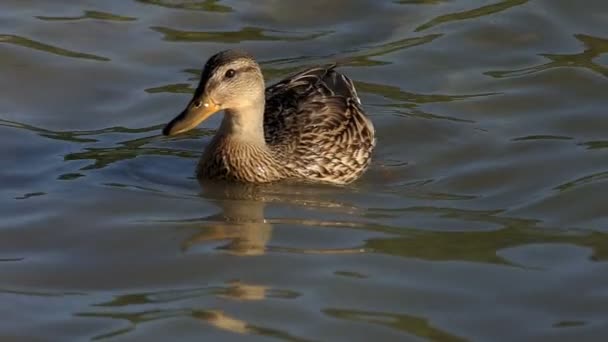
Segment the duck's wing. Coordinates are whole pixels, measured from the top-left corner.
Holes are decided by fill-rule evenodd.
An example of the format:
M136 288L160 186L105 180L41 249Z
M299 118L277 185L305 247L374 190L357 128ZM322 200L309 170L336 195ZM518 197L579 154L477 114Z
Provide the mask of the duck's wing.
M307 69L266 89L265 137L269 146L291 166L310 173L308 177L320 178L341 177L347 182L359 176L368 165L375 142L373 125L364 113L353 83L349 78L335 70L335 65Z

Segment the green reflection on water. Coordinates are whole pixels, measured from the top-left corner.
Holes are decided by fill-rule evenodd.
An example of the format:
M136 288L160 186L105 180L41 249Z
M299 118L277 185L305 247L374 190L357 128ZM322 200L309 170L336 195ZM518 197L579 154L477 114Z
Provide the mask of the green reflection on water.
M496 95L498 93L487 93L463 95L427 94L419 94L404 91L398 87L387 85L359 81L355 81L358 92L375 94L397 102L392 104L384 105L386 107L396 108L396 115L418 118L445 120L468 123L473 123L476 121L449 116L434 114L423 111L418 108L420 104L447 102L466 100L470 98L481 97Z
M573 138L571 137L555 135L528 135L530 136L526 136L514 138L510 139L513 141L521 141L540 140L572 140Z
M263 224L230 224L215 216L204 218L173 221L185 227L201 227L200 233L195 236L187 238L187 243L208 243L214 241L231 241L232 246L245 242L246 246L256 245L256 250L266 253L317 254L333 254L376 253L434 261L460 261L507 265L514 265L496 254L501 250L531 244L546 244L563 243L592 249L594 260L608 260L608 234L594 231L556 229L539 227L541 221L528 219L499 216L501 210L485 211L432 207L410 207L401 209L369 209L365 217L375 219L382 217L392 217L395 212L410 212L417 214L438 215L439 219L456 220L463 222L485 223L489 226L496 226L495 230L487 231L472 230L460 231L435 231L412 227L394 227L380 225L370 222L316 220L305 218L281 218L263 219L263 210L259 209L257 216ZM267 245L271 239L272 227L279 224L307 226L330 230L348 229L380 233L391 236L367 239L362 246L350 248L311 249ZM278 202L303 205L294 197L278 196L274 198L265 195L257 201L228 201L222 205L224 212L232 213L231 220L251 217L256 203L265 202Z
M150 322L185 317L192 318L211 325L219 329L242 335L256 335L267 336L286 341L300 342L311 341L307 339L298 337L281 330L251 324L227 314L219 310L181 309L152 309L143 311L125 313L121 312L84 312L75 314L76 317L99 318L106 318L116 320L126 320L129 324L127 327L118 329L93 337L92 340L102 340L124 335L136 329L139 325Z
M217 4L221 1L219 0L191 1L181 1L155 0L135 0L138 2L146 4L159 6L167 8L181 9L188 10L197 10L213 12L230 12L234 10L231 7L224 5Z
M433 34L424 36L402 39L359 49L322 56L301 56L293 58L285 58L260 62L265 79L270 80L288 76L313 65L333 63L343 66L350 66L359 67L391 64L390 62L374 60L373 57L379 57L394 52L432 42L443 35ZM153 29L171 36L164 39L180 41L194 41L214 39L224 42L234 42L240 39L245 40L262 40L289 40L284 37L274 37L264 36L262 31L256 32L254 36L246 37L247 34L243 35L243 30L235 32L186 32L157 27ZM195 89L187 83L174 83L145 89L145 91L152 94L161 93L191 94ZM189 81L199 80L200 69L187 69L183 71L191 76ZM330 32L311 34L305 39L313 39L321 35L330 33ZM419 115L426 116L430 114L420 112ZM296 39L304 39L302 36ZM458 99L456 96L451 99Z
M565 243L593 249L593 260L608 260L608 234L597 232L567 232L555 230L516 226L510 226L494 231L465 231L449 232L427 231L411 231L403 237L387 238L375 238L367 241L366 247L380 253L436 261L451 261L455 260L499 264L511 264L496 254L501 249L540 243Z
M357 279L364 279L368 278L368 276L359 272L353 271L335 271L334 273L335 275L345 277Z
M25 38L20 36L14 35L10 35L0 34L0 43L5 43L24 47L57 55L66 57L84 59L100 61L110 61L110 59L105 57L95 55L86 53L82 53L69 50L50 45Z
M593 60L603 54L608 53L608 40L602 38L581 34L573 36L578 40L583 43L586 48L583 52L576 54L539 54L552 62L535 66L511 70L491 71L483 73L489 76L497 78L514 77L527 75L551 69L564 67L571 68L584 68L599 74L608 78L608 67L595 63Z
M575 187L595 182L599 180L603 180L608 179L608 171L604 171L579 178L575 180L565 183L556 187L555 190L564 191L569 190Z
M93 136L114 133L144 133L161 129L164 125L158 125L140 128L129 128L117 126L96 130L61 131L55 131L46 129L23 123L8 120L0 119L0 126L17 128L27 130L35 133L43 137L55 140L67 141L81 143L92 142L96 142L99 140L92 138L88 138L88 136Z
M110 21L133 21L138 19L132 17L122 16L100 11L94 11L86 10L81 16L67 17L60 17L40 16L36 16L36 18L47 21L74 21L79 20L90 19Z
M130 323L128 327L116 329L110 332L101 334L93 337L92 340L100 340L107 339L128 333L136 328L138 324L153 321L178 317L189 314L189 311L176 309L177 310L149 310L140 312L130 313L77 313L73 316L79 317L96 318L106 318L118 320L125 320Z
M189 94L193 93L195 89L189 84L185 83L179 83L175 84L170 84L157 87L148 88L143 91L152 94L162 93L185 94Z
M15 199L19 200L23 200L28 199L32 197L34 197L43 196L47 194L46 192L33 192L31 193L27 193L22 196L15 197Z
M58 175L58 180L74 180L81 177L84 177L84 175L80 173L67 173L63 174L62 173L59 177Z
M239 43L245 41L296 41L311 40L331 33L333 31L326 31L306 34L264 29L253 27L245 27L238 31L220 31L216 32L212 31L207 32L201 31L187 31L177 30L165 27L151 27L152 30L162 33L164 35L163 39L168 41L183 42L211 42L234 43Z
M369 66L390 64L389 62L373 60L370 57L377 57L389 54L390 53L429 43L441 37L443 34L430 34L430 35L406 38L382 44L364 48L356 51L347 52L341 56L336 56L336 60L341 64L352 66Z
M442 36L442 34L431 34L429 35L412 37L390 41L385 43L363 47L355 49L342 51L337 53L319 56L301 56L293 58L285 58L267 61L263 61L265 76L267 72L269 77L282 76L314 64L319 64L336 63L341 66L365 67L391 64L392 62L374 59L372 57L379 57L387 55L391 53L433 42Z
M447 0L396 0L393 2L400 4L414 4L418 5L423 4L437 4L449 1Z
M409 315L357 310L350 310L344 309L330 308L322 311L326 314L332 317L352 321L361 321L379 325L406 332L419 337L426 338L432 341L459 342L463 342L467 340L448 333L432 326L427 319Z
M103 148L87 148L82 152L69 153L63 158L67 161L80 160L93 160L93 163L82 168L80 170L100 169L117 162L135 158L144 155L173 156L184 158L195 158L199 156L200 152L189 151L166 148L144 147L145 145L158 138L158 134L152 136L125 141L117 143L119 146Z
M100 307L125 307L135 305L167 303L175 302L213 295L214 296L236 300L262 300L266 298L287 299L294 299L300 296L298 292L280 289L274 289L259 285L246 284L241 282L236 281L227 283L225 286L211 286L202 288L186 289L165 290L156 292L131 293L117 296L110 301L93 305Z
M493 4L484 6L470 10L442 15L435 18L417 27L414 31L422 31L438 25L454 21L458 21L471 19L479 17L493 14L504 11L516 6L522 5L530 1L528 0L506 0Z
M455 95L433 94L418 94L404 91L398 87L394 86L380 84L360 81L356 81L355 84L358 90L360 91L379 95L392 100L402 102L411 102L419 104L445 102L449 102L467 99L471 98L495 95L497 93L485 93L466 95Z
M379 57L409 48L429 43L442 36L442 34L430 34L430 35L406 38L387 42L381 44L368 46L356 49L344 51L332 54L315 56L301 56L290 58L284 58L265 61L260 62L265 78L270 79L287 76L312 65L327 64L335 63L339 66L366 67L391 64L392 62L374 59L372 57ZM196 71L197 76L199 71Z
M580 144L587 147L587 149L592 150L608 148L608 141L591 141Z
M103 168L113 163L135 158L142 155L159 155L164 156L169 155L184 158L195 158L200 155L200 151L191 151L166 148L146 147L147 144L156 141L160 138L159 133L145 137L117 142L116 146L99 148L95 147L84 148L84 151L78 152L73 152L65 155L63 159L67 161L82 160L92 160L93 163L81 168L80 170L87 170ZM49 130L26 124L0 119L0 126L10 127L24 129L38 134L43 137L55 140L66 141L78 143L93 143L99 141L93 137L101 135L121 133L135 134L155 132L161 129L164 125L157 125L140 128L113 127L96 130L70 131L57 131ZM201 130L195 130L183 135L179 139L200 138L211 133ZM84 176L79 173L67 173L59 176L59 180L71 180Z
M588 323L584 321L560 321L553 324L553 327L558 328L568 328L584 326Z

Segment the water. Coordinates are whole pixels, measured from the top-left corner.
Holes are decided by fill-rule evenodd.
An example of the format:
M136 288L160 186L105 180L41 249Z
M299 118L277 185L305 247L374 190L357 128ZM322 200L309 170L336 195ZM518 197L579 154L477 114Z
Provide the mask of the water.
M607 1L532 0L300 1L211 1L146 0L132 1L4 0L0 5L0 320L0 341L194 341L207 340L368 341L604 341L608 333L608 216L605 202L608 185L608 9ZM243 47L257 56L270 82L304 67L338 60L355 81L379 137L373 166L361 181L345 187L276 184L264 187L200 186L193 176L197 159L219 122L219 115L191 133L171 139L160 136L160 128L185 106L205 59L215 52L230 47Z

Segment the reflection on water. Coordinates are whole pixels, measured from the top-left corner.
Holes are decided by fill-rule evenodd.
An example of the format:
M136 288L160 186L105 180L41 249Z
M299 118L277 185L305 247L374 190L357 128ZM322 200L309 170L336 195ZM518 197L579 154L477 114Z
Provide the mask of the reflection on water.
M577 34L573 36L585 45L586 49L582 53L574 54L540 54L552 62L544 64L515 70L503 71L491 71L484 73L490 76L499 78L506 77L514 77L541 72L554 68L573 67L585 68L608 78L608 67L599 64L593 61L599 56L608 52L608 40L597 37L590 36L582 34Z
M429 339L433 341L460 342L466 340L437 329L429 325L428 321L424 319L406 315L392 314L377 312L372 312L331 308L324 311L327 315L345 320L355 321L359 321L386 326L407 332L415 336Z
M311 40L331 33L332 32L324 32L301 35L294 34L273 30L265 30L260 28L250 27L245 27L238 31L218 32L195 32L181 31L163 27L152 27L152 29L163 34L165 40L180 42L195 42L200 41L230 43L239 43L245 41L274 41L278 40L285 41Z
M32 49L49 53L60 56L67 57L85 59L100 61L108 61L111 59L108 58L92 54L73 51L65 49L33 40L23 37L15 35L0 34L0 43L11 44Z
M115 21L133 21L137 19L133 17L122 16L104 12L97 11L85 10L82 16L63 17L41 16L36 16L36 18L43 20L50 21L72 21L88 19L100 20Z
M265 201L258 193L256 186L246 187L230 184L202 184L202 187L204 192L203 196L210 198L220 198L214 202L221 207L221 213L202 219L206 223L200 232L183 242L184 252L196 245L211 241L226 240L230 242L221 248L232 254L244 256L253 256L265 254L267 244L271 238L273 226L265 221L264 214Z
M417 27L414 31L422 31L438 25L454 21L457 21L473 19L478 17L490 15L504 11L516 6L522 5L528 2L530 0L505 0L492 4L473 9L460 12L446 14L436 17L429 21Z
M220 4L220 0L191 1L179 1L171 0L167 1L159 0L135 0L145 4L155 5L170 8L189 10L200 10L214 12L228 12L232 11L232 8L228 6Z
M606 66L607 42L606 1L590 1L584 6L565 1L496 0L477 3L461 0L313 1L219 1L143 0L78 3L58 0L51 5L43 1L4 1L0 6L0 215L0 340L205 340L220 341L238 338L297 341L356 340L501 341L600 341L605 335L608 240L605 194L608 189ZM189 133L173 138L162 137L159 130L183 105L198 80L204 60L219 49L246 48L257 57L269 83L315 64L335 63L353 79L378 133L378 146L373 165L362 180L348 186L281 184L254 186L196 181L193 174L197 160L217 128L220 114Z

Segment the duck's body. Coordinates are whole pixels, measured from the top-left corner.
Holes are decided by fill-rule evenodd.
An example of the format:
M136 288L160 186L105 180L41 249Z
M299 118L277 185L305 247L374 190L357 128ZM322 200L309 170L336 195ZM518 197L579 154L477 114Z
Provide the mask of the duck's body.
M206 65L200 84L188 108L165 128L165 134L175 134L191 128L209 116L207 112L224 109L226 112L220 128L200 160L197 170L199 178L220 179L252 183L265 183L284 179L345 184L359 178L369 165L375 142L373 124L364 114L352 82L345 76L335 71L333 66L308 69L265 89L259 68L252 58L242 52L226 51L212 57ZM189 117L190 112L200 108L198 117Z

